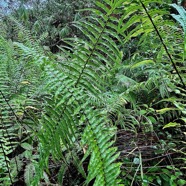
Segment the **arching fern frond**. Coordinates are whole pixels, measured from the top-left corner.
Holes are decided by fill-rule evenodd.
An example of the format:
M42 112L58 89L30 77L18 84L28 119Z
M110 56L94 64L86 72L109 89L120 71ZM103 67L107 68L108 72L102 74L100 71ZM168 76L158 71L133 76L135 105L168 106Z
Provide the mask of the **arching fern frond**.
M83 34L87 37L87 40L76 39L72 39L66 40L70 46L74 46L75 52L69 55L70 59L61 65L65 65L66 73L72 77L76 82L76 86L79 84L87 89L92 90L101 90L102 85L105 87L104 79L105 75L108 77L112 76L115 72L122 59L122 54L119 50L116 42L122 42L117 32L117 26L119 19L117 19L118 14L118 10L122 5L122 1L107 1L103 4L100 2L96 2L97 9L87 9L93 12L94 16L89 17L75 24L75 26L81 30Z
M19 143L19 141L17 138L17 134L19 129L19 125L16 121L16 118L13 113L11 108L16 109L16 105L13 104L9 105L8 101L12 94L12 91L10 87L11 75L10 77L11 72L11 68L15 67L13 63L13 52L11 43L8 43L4 38L0 36L0 142L1 140L0 154L1 158L0 159L0 168L1 166L0 177L1 177L0 182L4 184L5 185L10 185L13 181L15 178L16 174L12 174L12 170L10 164L10 160L12 159L7 156L12 153L15 149ZM17 174L18 168L18 164L17 167L16 172Z
M1 114L0 127L1 131L0 134L1 146L0 151L1 157L0 164L2 168L1 177L1 183L4 185L11 185L17 178L19 172L23 165L22 156L17 156L16 149L21 147L20 146L23 140L30 138L30 134L31 126L30 128L26 126L33 119L25 116L27 111L31 108L37 109L42 107L36 97L36 88L35 84L39 85L38 82L39 78L37 73L37 79L35 75L38 69L34 63L28 63L26 56L25 58L19 54L18 50L12 42L7 40L0 36L0 116ZM6 160L6 165L2 163L2 159Z
M145 36L153 32L154 30L153 26L150 21L146 13L141 5L140 1L133 1L132 3L126 2L125 5L125 12L120 21L120 33L125 35L126 36L124 40L126 42L127 42L131 39L140 36L140 43L144 41L142 40L146 37L142 37L145 35ZM159 28L164 25L165 25L165 21L163 19L163 15L167 14L167 10L163 9L158 10L154 8L151 7L153 6L152 4L153 2L149 0L145 1L143 1L144 5L148 7L149 13L152 18L153 16L153 20L158 28ZM155 3L162 5L162 1L157 0Z
M94 106L93 102L89 101L89 95L92 94L96 96L100 95L106 87L105 76L108 81L115 73L118 66L122 59L122 55L115 43L121 41L117 32L117 18L118 14L117 10L121 7L123 1L106 1L105 4L97 2L98 9L93 19L89 18L86 22L80 22L76 24L87 37L88 39L84 41L80 39L68 39L66 43L73 46L71 52L63 50L66 56L61 64L53 64L47 60L43 62L44 68L43 76L48 80L48 92L50 95L41 120L41 129L38 136L41 142L41 159L39 168L42 170L46 167L46 163L51 153L55 159L61 158L65 159L65 152L75 148L83 152L84 146L88 146L87 152L85 158L90 154L90 160L88 168L88 174L86 184L95 179L94 185L110 186L119 185L118 176L120 172L120 164L115 162L118 156L116 152L116 148L112 147L113 143L114 128L110 127L106 118L106 113L99 115L100 110ZM33 184L36 184L42 176L41 170L39 171ZM96 8L91 10L95 12ZM83 140L82 144L79 142Z

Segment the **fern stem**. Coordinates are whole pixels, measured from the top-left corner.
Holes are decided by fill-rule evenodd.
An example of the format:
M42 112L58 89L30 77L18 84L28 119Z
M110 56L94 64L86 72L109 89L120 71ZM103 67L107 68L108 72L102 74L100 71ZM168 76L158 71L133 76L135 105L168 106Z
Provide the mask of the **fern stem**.
M172 58L170 53L169 52L167 47L163 40L163 39L160 33L153 20L152 19L152 18L149 13L146 7L142 1L143 0L139 0L148 17L152 24L162 44L166 52L168 57L171 62L173 67L177 74L185 90L186 88L186 86L181 76L175 63Z
M77 87L77 85L78 85L81 78L84 72L89 61L94 53L94 52L96 49L96 47L103 33L104 32L108 22L109 22L110 18L109 16L114 12L115 8L114 8L110 14L109 12L109 15L108 14L107 19L103 28L102 29L102 30L99 35L95 43L94 42L94 46L88 58L85 62L84 66L81 71L79 76L75 84L75 87Z
M84 72L89 61L94 53L95 50L100 38L101 38L102 35L105 29L109 19L108 18L104 26L97 39L94 45L94 47L91 52L83 67L77 80L75 84L75 87L77 87L77 85L78 85L83 73L84 73Z

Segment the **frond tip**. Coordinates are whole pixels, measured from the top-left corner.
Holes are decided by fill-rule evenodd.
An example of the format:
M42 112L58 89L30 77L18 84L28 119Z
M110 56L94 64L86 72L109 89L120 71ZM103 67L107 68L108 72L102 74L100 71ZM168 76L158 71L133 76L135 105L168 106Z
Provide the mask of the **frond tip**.
M87 181L86 179L87 184L94 179L95 179L94 186L114 186L119 185L119 180L117 180L118 175L119 177L120 171L120 163L114 163L118 157L120 153L116 153L117 150L118 149L112 146L114 142L112 139L115 133L115 128L113 127L109 128L104 124L105 122L105 118L99 114L98 113L94 113L94 117L92 117L92 112L88 112L88 117L87 115L88 123L88 124L84 131L83 138L82 136L83 145L89 146L85 154L87 157L90 153L90 159L88 169L88 174Z

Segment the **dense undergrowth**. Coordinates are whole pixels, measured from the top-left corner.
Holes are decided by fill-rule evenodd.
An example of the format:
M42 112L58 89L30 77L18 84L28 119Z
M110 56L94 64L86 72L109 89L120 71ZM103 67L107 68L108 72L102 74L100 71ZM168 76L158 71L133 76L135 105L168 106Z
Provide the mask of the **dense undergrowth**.
M152 186L156 185L169 186L184 186L186 182L186 150L185 146L186 106L186 96L185 29L186 13L184 9L176 4L171 6L179 12L170 17L169 6L168 2L146 0L146 1L103 0L97 1L93 4L88 3L88 8L74 14L73 6L69 9L74 17L69 17L66 24L62 24L58 27L48 27L52 25L43 16L53 15L50 19L57 24L58 18L53 9L47 12L51 2L41 11L38 7L25 13L22 9L3 18L0 23L0 130L0 184L5 186L12 185L66 185L71 186L90 185L99 186L134 185ZM68 10L69 1L62 2L55 0L55 7L67 7L61 14ZM36 19L41 12L45 12L40 18ZM42 32L43 27L46 23L46 29ZM21 12L28 17L20 16ZM70 31L66 32L67 26ZM10 32L9 27L14 31ZM55 49L50 47L55 45ZM80 8L85 7L81 4Z

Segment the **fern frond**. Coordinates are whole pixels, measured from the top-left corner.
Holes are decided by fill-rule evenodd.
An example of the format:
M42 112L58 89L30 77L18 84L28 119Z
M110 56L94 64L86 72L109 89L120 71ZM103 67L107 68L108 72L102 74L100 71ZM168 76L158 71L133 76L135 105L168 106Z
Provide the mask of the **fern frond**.
M2 172L0 172L0 175L2 179L2 183L13 181L14 177L11 173L11 171L9 163L10 159L8 158L8 154L10 154L14 151L17 146L19 142L17 139L17 133L19 129L19 125L16 123L16 119L14 115L14 113L12 113L12 109L16 108L17 107L13 104L11 109L9 104L7 104L7 100L11 95L11 90L9 86L11 78L10 78L9 74L9 70L13 67L11 63L13 59L12 54L12 48L10 44L2 37L0 37L0 116L1 114L0 123L0 137L1 143L0 152L0 156L3 157L0 161L0 165L2 168ZM6 163L6 164L1 160L3 159Z
M35 169L34 165L31 163L27 165L26 166L24 174L24 179L26 184L29 185L30 185L34 177Z
M176 4L171 4L171 6L177 10L179 14L180 15L172 14L171 14L173 18L177 20L180 24L182 27L185 33L186 33L186 12L184 8L183 7Z
M5 150L6 148L5 155L7 159L9 155L8 163L10 160L10 174L7 178L11 176L14 182L19 172L22 167L22 164L18 157L14 155L16 148L20 146L21 140L24 140L25 136L30 137L30 131L33 130L29 125L33 123L31 118L24 118L29 109L33 108L37 110L42 106L36 98L37 97L35 92L37 88L35 84L39 85L38 83L39 79L38 74L34 76L34 74L38 73L38 67L33 63L28 63L28 57L24 57L22 54L22 50L19 50L20 53L18 53L18 46L16 49L11 41L8 41L2 37L0 37L0 100L0 104L1 108L0 111L1 115L0 128L1 129L0 136L4 141L2 144ZM6 178L5 177L4 173L1 174L2 178ZM20 54L21 56L18 60L16 57ZM31 68L28 71L27 67ZM2 183L6 185L4 181ZM24 120L24 125L23 122L23 118ZM29 123L27 127L26 125ZM36 128L33 129L36 130Z
M87 110L86 118L87 116L88 122L87 120L88 125L85 129L82 140L84 146L88 146L88 147L86 155L87 157L90 153L90 157L89 168L88 166L89 173L86 181L87 185L92 179L96 178L94 184L95 186L102 185L107 185L112 186L119 185L119 181L117 179L120 173L120 163L114 163L117 158L118 158L119 154L117 152L116 154L117 148L113 147L114 141L112 141L116 129L113 127L109 127L109 128L104 124L106 119L104 116L97 112L91 111ZM92 117L92 114L94 114L94 117Z
M73 54L69 54L73 61L73 63L67 62L65 64L66 70L69 69L68 74L71 74L73 71L73 78L75 78L76 86L79 84L87 89L93 90L97 88L97 91L101 90L102 85L104 85L104 82L102 78L105 73L109 76L112 76L117 67L120 63L122 59L122 54L119 50L116 44L115 40L122 42L117 32L117 25L118 20L114 18L113 14L117 14L117 9L121 7L123 1L115 1L111 3L111 1L108 1L103 4L100 2L95 2L99 9L89 9L93 12L96 12L97 15L92 18L87 18L87 22L83 20L75 24L76 27L81 30L83 34L87 37L87 41L76 39L76 42L70 42L74 40L67 40L69 45L75 46L75 50L76 50ZM101 9L101 12L98 10ZM108 10L108 12L105 11Z
M119 185L118 177L120 172L120 163L115 163L118 156L117 149L113 147L114 142L113 137L115 132L115 128L109 126L106 117L106 113L100 115L100 110L97 108L95 103L88 99L92 96L102 98L101 94L105 91L108 86L111 79L116 73L123 57L116 43L121 41L117 26L121 15L121 8L123 4L123 0L115 1L96 2L97 8L91 9L93 16L86 18L86 22L82 20L78 23L74 23L82 32L87 37L86 40L78 39L67 39L66 42L68 43L70 50L64 50L65 58L61 64L55 64L41 52L39 52L30 45L30 43L26 44L14 43L23 57L28 60L33 61L37 67L43 70L42 75L47 81L46 93L49 94L44 111L40 120L40 126L38 136L41 143L40 148L41 152L40 157L40 163L38 167L36 165L36 177L32 184L37 185L43 176L43 170L47 168L47 164L50 154L56 160L61 159L65 160L67 152L73 149L77 149L82 151L84 145L88 144L88 151L90 155L90 159L86 184L95 179L94 185L110 186ZM80 143L82 138L83 144ZM107 78L108 82L105 81Z
M120 33L127 37L125 37L125 42L127 42L132 38L140 36L142 39L144 34L146 37L146 35L153 32L154 30L153 26L150 21L143 8L140 3L140 1L135 1L137 2L127 3L126 2L125 12L120 21ZM149 7L149 13L152 18L153 16L153 20L158 28L162 27L165 23L163 20L162 16L168 13L166 10L157 10L153 8L150 8L150 3L153 3L150 1L144 1L144 5ZM156 1L156 3L162 5L162 1Z
M116 153L116 148L112 147L113 143L114 128L110 128L105 120L105 116L99 116L97 111L90 109L94 104L89 101L89 95L92 94L98 96L104 88L105 86L103 75L110 78L115 72L116 69L122 58L122 56L115 42L115 38L119 39L115 25L116 20L112 18L118 7L119 9L123 1L117 2L107 1L105 5L103 4L97 3L98 8L110 6L109 12L104 12L98 16L100 19L89 19L88 22L79 22L77 26L89 38L85 41L78 39L67 39L69 45L75 45L75 51L71 53L67 51L63 50L68 58L61 63L61 69L57 70L58 66L50 63L44 66L44 75L48 80L48 91L52 96L48 99L46 108L41 120L40 121L42 127L39 133L39 137L42 145L43 152L43 156L40 163L40 168L46 165L42 160L47 160L51 153L55 159L64 158L65 154L62 154L65 148L68 152L71 148L84 147L78 142L82 137L80 134L83 130L83 140L88 146L88 152L90 152L89 172L87 179L87 184L95 177L95 181L94 185L118 185L119 183L117 178L120 172L120 164L115 162L119 154ZM108 129L112 129L113 133ZM94 170L100 170L97 172Z

